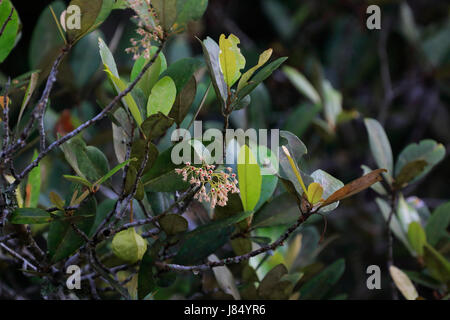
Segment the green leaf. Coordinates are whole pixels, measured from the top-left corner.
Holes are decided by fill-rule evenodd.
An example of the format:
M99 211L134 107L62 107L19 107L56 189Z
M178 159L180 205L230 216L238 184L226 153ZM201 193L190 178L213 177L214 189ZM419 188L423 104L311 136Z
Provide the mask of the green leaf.
M223 109L225 107L228 96L227 85L225 82L224 77L220 65L219 54L220 56L220 49L218 44L214 40L208 37L203 41L201 42L203 50L204 57L209 71L213 86L217 97Z
M423 259L426 266L432 276L436 279L444 283L448 286L450 283L450 265L449 261L436 250L431 246L429 244L425 244L424 249L424 254Z
M173 118L178 125L182 125L181 124L188 113L192 104L195 99L197 91L197 84L196 80L194 76L192 76L185 87L180 91L176 97L175 102L169 114L170 117Z
M252 92L259 84L265 80L277 69L281 66L281 64L287 60L287 57L282 57L272 62L259 71L248 83L248 84L241 89L238 93L238 98L241 99Z
M261 175L260 168L252 152L247 145L243 145L239 151L237 168L240 193L241 198L244 210L247 211L253 210L258 202L261 194L262 177Z
M81 177L69 175L63 175L63 177L69 181L73 182L74 183L83 185L89 187L87 188L92 188L93 184L87 180Z
M438 163L444 158L445 154L445 149L443 145L430 139L426 139L428 140L423 140L418 143L413 143L409 145L402 151L398 157L395 168L395 173L397 177L398 177L404 167L409 163L418 160L424 160L427 164L423 171L414 178L411 182L412 183L417 181L423 177Z
M181 176L175 173L175 168L181 167L172 163L171 156L173 146L163 152L159 154L159 155L152 168L147 172L146 172L142 178L143 183L147 191L164 192L171 192L179 190L184 190L189 187L189 183L183 181Z
M107 45L103 40L103 39L99 37L98 40L99 50L101 58L102 61L105 66L115 77L119 78L119 75L117 67L113 56Z
M338 116L342 113L342 97L341 93L333 88L329 81L325 80L323 84L323 90L324 100L323 105L324 109L325 117L329 126L333 131L335 128Z
M132 161L136 161L138 159L136 158L132 158L130 159L129 159L116 166L100 179L95 183L99 185L100 185L106 181L116 173Z
M288 299L291 292L293 288L292 284L286 280L282 280L283 276L287 275L288 271L286 267L282 264L278 264L268 272L261 282L259 286L257 291L259 296L263 299L279 300L283 300Z
M139 81L137 87L141 89L148 100L149 95L150 97L151 90L158 80L163 70L163 67L166 63L166 61L162 51L153 63L146 71ZM156 53L157 47L152 47L150 50L150 58L148 59L142 56L136 60L131 73L130 81L134 81L140 73L144 67L152 58L155 53Z
M426 235L428 242L431 246L436 246L440 240L445 239L448 241L450 240L450 236L447 230L450 223L450 202L441 205L434 210L432 214L429 218L426 225L425 229L426 231Z
M177 16L176 23L180 26L184 26L188 22L192 20L197 20L201 18L206 10L208 4L208 0L177 0L177 10L178 14Z
M321 109L321 105L313 105L309 103L304 103L295 108L295 109L289 116L286 123L285 127L284 127L286 131L290 131L298 137L302 137L305 132L309 127L312 123L314 119Z
M145 159L146 153L147 143L149 143L148 152L148 157L146 165L144 169L144 172L148 171L154 164L158 156L159 152L156 146L152 143L147 140L142 139L138 139L133 142L130 157L137 160L129 165L133 167L138 171Z
M41 177L40 162L36 167L31 170L28 176L27 187L27 192L29 187L29 196L27 193L27 198L26 201L25 206L33 208L37 207L39 200L40 191L41 187ZM32 160L36 159L38 155L38 151L36 150L35 149Z
M72 49L70 57L70 65L73 72L72 73L74 77L74 81L78 88L82 88L89 83L93 76L98 70L101 63L101 59L96 48L97 42L100 37L101 33L98 31L96 31L91 33L79 41L77 45Z
M345 263L344 259L339 259L332 264L326 268L303 285L300 289L300 300L315 300L322 299L338 281L342 276L345 270Z
M147 139L154 140L152 139L157 139L165 135L167 131L174 123L174 119L167 116L160 112L152 115L147 118L142 124L142 130L145 135Z
M261 188L261 192L259 200L255 208L255 212L265 203L271 198L274 193L278 183L278 177L273 174L268 174L269 171L271 171L270 166L274 169L278 167L276 156L272 152L270 149L262 145L257 145L257 161L260 168L261 173L262 177Z
M393 159L391 147L390 143L386 134L383 128L378 121L374 119L366 118L364 121L368 132L369 138L369 142L372 154L379 168L383 168L389 171L387 173L388 181L391 182L392 181L393 171Z
M13 224L44 224L52 221L52 217L51 214L44 210L37 208L18 208L10 215L9 222Z
M52 262L56 262L66 258L73 254L78 249L83 245L84 241L73 229L70 222L58 219L51 222L48 235L47 243L50 257ZM96 200L92 197L88 197L81 205L78 210L74 213L73 217L80 217L80 220L73 223L81 230L87 234L90 230L95 218L96 208Z
M203 225L192 231L186 234L184 242L174 259L174 263L178 263L186 265L191 265L208 256L224 245L228 241L230 236L235 229L234 223L235 224L245 219L253 214L253 211L245 212L245 211L226 218Z
M158 253L161 248L161 245L159 241L156 241L151 247L149 246L141 261L139 269L138 278L138 299L144 299L148 295L153 292L157 289L156 280L157 270L155 264L158 258Z
M171 27L175 23L177 16L177 0L152 0L151 5L155 10L159 23L165 31L170 31Z
M408 163L404 166L403 167L399 174L397 175L393 184L394 188L398 189L402 188L406 186L416 177L422 172L423 172L426 166L427 166L427 162L424 160L419 159Z
M65 25L67 30L68 40L73 43L77 41L98 27L109 15L113 8L114 0L72 0L68 6L75 5L79 7L81 11L80 29L68 29L68 23L66 23L70 21L70 15L66 12L66 21Z
M159 112L163 113L164 115L168 115L175 101L177 93L176 87L174 81L170 77L166 76L158 81L154 86L151 91L148 101L147 108L147 116L150 116Z
M396 214L395 216L395 214L391 216L390 228L395 236L400 240L409 251L414 255L414 251L411 247L407 238L406 232L403 229ZM380 198L376 198L376 202L385 220L386 221L387 221L391 211L391 207L389 205L384 199Z
M413 222L409 224L408 233L408 238L411 245L411 246L414 250L419 256L423 256L423 252L424 250L423 248L427 241L425 232L419 222L413 221L415 222Z
M166 233L168 235L174 235L178 233L182 233L186 231L188 227L188 223L186 219L185 219L179 215L175 214L169 214L159 219L159 223L161 227Z
M198 59L192 58L183 58L173 63L161 74L161 78L167 76L171 78L175 84L177 92L180 93L183 89L189 82L194 75L195 72L202 66L202 62Z
M252 221L252 227L258 228L262 227L266 227L284 225L288 225L294 223L298 219L301 214L294 197L288 193L282 193L282 194L275 196L271 201L267 203L257 212L255 214Z
M247 85L249 80L257 70L265 64L270 58L272 54L273 49L269 49L265 51L259 56L258 64L250 69L244 73L239 81L237 90L239 91L240 90Z
M66 8L64 2L58 0L53 2L45 8L39 17L36 26L34 27L29 50L29 62L31 69L41 69L41 77L45 77L49 72L54 60L58 54L64 43L61 37L50 9L50 5L55 12L55 14L59 17Z
M289 66L284 66L282 69L285 74L291 82L296 88L296 89L306 97L315 105L321 104L321 100L319 95L316 90L311 83L307 80L305 76L295 69Z
M139 108L130 92L126 95L122 98L122 102L130 111L133 117L139 126L142 124L143 120ZM127 86L122 80L114 75L110 70L106 64L105 65L105 70L109 78L113 84L115 88L117 94L126 90Z
M401 193L398 200L397 216L401 226L405 234L409 233L408 232L410 223L415 222L413 221L421 223L420 222L420 217L416 209L411 205L405 201L404 197Z
M20 33L19 29L20 23L19 17L16 10L10 0L4 0L0 2L0 28L4 26L3 32L0 38L0 63L4 61L16 44L17 38ZM10 18L7 24L5 25L8 18ZM11 16L11 10L13 11Z
M220 65L222 72L224 76L225 83L231 88L241 75L240 70L244 68L246 62L244 57L241 53L238 45L240 42L239 38L232 34L231 33L227 39L223 33L220 37L219 42L220 53L219 55Z

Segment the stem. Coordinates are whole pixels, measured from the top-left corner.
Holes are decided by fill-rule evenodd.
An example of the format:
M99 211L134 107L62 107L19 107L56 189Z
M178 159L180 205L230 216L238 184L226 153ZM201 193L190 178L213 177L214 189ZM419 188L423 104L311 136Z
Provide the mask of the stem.
M395 212L395 207L397 194L394 190L391 195L390 203L391 211L388 217L386 224L387 229L388 245L388 252L387 263L388 271L390 267L394 265L393 252L393 235L390 226L392 219L393 216ZM393 300L398 300L398 293L395 285L392 279L391 278L390 284L392 296Z

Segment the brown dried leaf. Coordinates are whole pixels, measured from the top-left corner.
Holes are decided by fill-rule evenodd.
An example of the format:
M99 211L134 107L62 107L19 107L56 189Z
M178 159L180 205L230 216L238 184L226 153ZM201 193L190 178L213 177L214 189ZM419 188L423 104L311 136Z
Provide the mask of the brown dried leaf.
M360 192L365 189L370 187L373 184L382 180L383 179L381 175L382 172L387 172L387 169L377 169L347 184L343 187L335 192L324 201L320 206L320 208L328 205L337 201L339 201Z

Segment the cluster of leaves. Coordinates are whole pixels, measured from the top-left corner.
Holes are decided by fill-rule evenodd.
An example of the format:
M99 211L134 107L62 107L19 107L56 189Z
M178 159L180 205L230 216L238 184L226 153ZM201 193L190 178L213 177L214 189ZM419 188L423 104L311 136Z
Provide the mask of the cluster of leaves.
M376 202L385 219L389 222L389 227L398 240L405 246L413 257L417 258L420 265L420 272L408 271L404 274L399 268L391 267L391 275L398 287L407 299L415 300L419 297L417 292L409 278L418 284L436 290L443 295L448 293L450 281L450 263L443 253L439 253L439 248L444 248L450 239L447 230L450 220L450 203L446 203L438 207L431 213L424 202L419 197L411 196L406 199L403 195L402 190L421 179L437 164L445 157L445 149L441 144L429 139L410 144L401 151L394 166L393 156L390 143L382 126L374 119L366 118L365 123L369 136L370 147L376 163L380 167L388 168L384 176L387 187L379 182L371 186L378 195ZM363 171L371 171L367 166L362 166Z

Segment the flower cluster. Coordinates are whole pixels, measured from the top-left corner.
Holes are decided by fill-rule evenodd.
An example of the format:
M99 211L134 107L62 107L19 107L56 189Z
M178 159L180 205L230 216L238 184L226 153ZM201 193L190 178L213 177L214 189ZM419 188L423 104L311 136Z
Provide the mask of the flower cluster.
M136 31L140 38L131 38L130 41L132 46L126 49L125 52L133 54L133 59L135 60L142 56L146 59L150 59L151 55L150 48L151 50L151 41L153 40L158 41L162 32L161 26L152 27L152 23L153 19L156 15L154 11L150 6L150 0L128 0L128 6L135 11L137 15L133 17L138 20L138 27ZM142 14L142 8L147 8L148 12L146 14Z
M202 167L196 167L187 162L185 167L180 169L175 169L176 173L182 175L184 181L189 181L190 184L200 186L200 190L196 194L194 198L201 202L203 201L210 202L211 209L217 205L222 206L226 206L228 199L228 193L238 193L239 191L237 186L238 182L236 178L236 174L232 172L232 168L228 167L226 168L226 172L222 171L215 171L216 167L205 163L202 164Z

